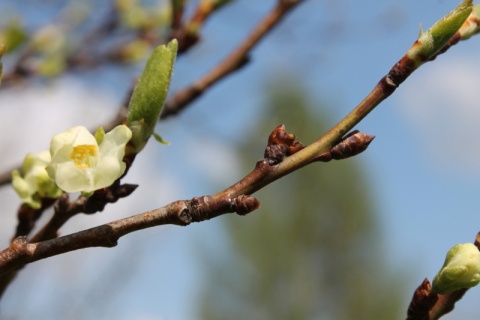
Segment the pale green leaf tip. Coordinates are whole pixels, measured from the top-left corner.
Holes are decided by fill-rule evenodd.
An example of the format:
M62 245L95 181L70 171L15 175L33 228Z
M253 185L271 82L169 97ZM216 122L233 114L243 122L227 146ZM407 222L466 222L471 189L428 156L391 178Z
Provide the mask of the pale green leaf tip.
M417 64L421 64L436 54L439 50L443 48L459 29L468 17L472 10L472 0L464 0L461 4L441 19L436 22L432 27L425 32L421 32L416 44L410 48L407 54L413 60L417 61Z
M172 144L168 141L164 140L161 136L154 132L153 135L156 141L164 145L169 145Z
M419 29L419 33L418 38L420 38L424 32L423 30L423 26L420 22Z
M432 35L435 46L439 49L445 45L448 41L459 29L468 17L472 10L472 0L464 0L461 4L443 18L433 25L427 32Z

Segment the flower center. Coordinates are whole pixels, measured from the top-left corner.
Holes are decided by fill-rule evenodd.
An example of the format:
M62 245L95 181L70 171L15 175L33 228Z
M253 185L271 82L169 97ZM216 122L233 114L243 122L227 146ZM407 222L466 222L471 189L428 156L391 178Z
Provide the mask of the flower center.
M77 145L79 146L74 146L72 151L70 157L73 161L77 167L81 169L94 166L95 162L95 157L98 152L98 147L94 145Z

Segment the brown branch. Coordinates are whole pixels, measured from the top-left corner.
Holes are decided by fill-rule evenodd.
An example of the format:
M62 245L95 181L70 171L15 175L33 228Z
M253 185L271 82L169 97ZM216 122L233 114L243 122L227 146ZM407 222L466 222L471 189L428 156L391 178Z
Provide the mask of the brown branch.
M453 310L456 302L460 300L464 295L468 289L461 289L445 295L438 295L438 299L435 304L430 310L428 320L436 320Z
M75 201L70 201L68 194L64 193L56 202L54 208L55 210L54 214L47 224L36 234L32 237L30 241L35 242L51 239L57 237L58 230L71 218L77 214L82 213L87 214L91 214L102 211L108 203L113 203L122 198L129 196L137 187L137 185L127 184L121 185L118 179L113 185L107 188L95 191L93 195L87 198L82 196L78 197Z
M171 25L170 27L172 30L177 29L182 27L182 24L186 0L170 0L171 4L172 11L171 20Z
M32 208L26 204L22 204L19 208L17 212L18 222L15 234L12 240L18 237L23 236L27 236L32 231L35 226L36 222L42 215L45 210L52 206L56 199L48 198L42 198L41 201L41 207L37 209Z
M25 237L17 238L10 247L0 252L0 279L11 279L13 274L20 268L29 263L56 255L76 250L91 247L112 247L116 245L119 238L129 233L151 227L167 224L186 226L193 222L199 222L217 217L224 214L234 212L243 215L256 210L259 206L259 201L249 195L281 177L283 172L278 170L280 163L271 165L268 158L258 161L258 162L252 172L230 187L212 196L197 197L190 200L182 200L171 203L161 208L119 220L73 234L40 242L29 243ZM287 137L290 145L298 145L293 135L283 132L282 136ZM269 147L276 143L269 139ZM278 139L278 143L284 143L286 139ZM278 135L272 133L271 137ZM274 131L279 131L278 126Z
M177 39L178 43L178 54L184 53L196 44L200 39L200 30L208 18L215 12L229 2L220 2L207 0L200 1L189 20L183 25L182 21L184 10L184 5L183 1L177 1L173 0L172 21L170 35L170 39Z
M429 281L426 278L416 290L408 308L407 315L407 320L436 320L453 310L456 302L461 299L468 289L461 289L448 294L442 295L431 293L431 286Z
M415 291L412 299L408 308L406 320L429 320L429 312L438 300L438 295L430 293L431 289L431 285L428 279L424 279L422 283Z
M109 223L66 236L35 243L29 243L25 237L16 238L10 247L0 252L0 275L7 275L32 262L75 250L93 247L115 247L119 238L129 233L151 227L164 224L172 224L185 226L193 222L198 222L231 212L237 212L244 215L258 208L259 204L255 198L248 196L214 198L206 196L185 201L176 201L164 207L137 215Z
M302 1L287 1L278 1L275 7L267 14L247 37L233 52L217 65L212 70L189 86L175 93L173 97L168 100L161 115L162 120L181 111L190 103L202 94L209 88L228 75L242 67L248 62L248 57L249 53L269 31L271 31L294 6Z
M44 227L29 240L32 242L38 242L56 238L58 235L58 231L70 218L79 213L92 214L103 210L106 204L115 202L119 199L128 196L135 190L137 186L129 184L120 185L119 179L113 185L107 188L96 191L93 195L88 198L81 196L74 201L70 201L68 194L64 193L54 204L54 214ZM17 228L16 235L21 234L21 236L15 239L25 239L21 243L27 241L27 235L31 232L36 221L44 210L32 210L25 219L26 221L19 220L19 227L29 228L25 230ZM16 268L0 276L0 298L9 285L15 278L20 268ZM17 248L18 241L13 240L11 248Z

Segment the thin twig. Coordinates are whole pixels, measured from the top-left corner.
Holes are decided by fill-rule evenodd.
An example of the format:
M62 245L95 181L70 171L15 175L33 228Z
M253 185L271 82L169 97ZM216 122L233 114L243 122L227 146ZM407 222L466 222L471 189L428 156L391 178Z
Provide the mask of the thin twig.
M241 214L245 214L258 208L258 201L251 196L229 197L214 200L206 196L186 201L176 201L164 207L127 218L119 220L63 237L36 243L28 243L25 237L17 238L10 247L0 252L0 275L8 275L28 263L60 254L89 247L113 247L117 245L117 240L128 233L163 224L187 225L192 222L196 222L215 217L228 212L237 212Z
M200 1L188 21L184 25L182 22L184 11L184 1L180 1L172 0L172 18L170 35L170 39L177 39L178 43L178 55L186 52L196 44L201 39L200 31L208 18L215 12L229 2L214 1L206 0Z
M223 78L242 67L248 62L248 57L249 53L265 36L269 32L278 24L287 13L302 1L278 1L276 5L259 23L254 29L234 51L204 76L199 79L189 86L175 93L174 96L167 101L161 115L162 119L176 114L182 110L190 103Z
M450 312L454 309L455 305L464 295L468 289L461 289L445 295L438 295L438 299L431 309L429 313L428 320L438 320L444 315Z

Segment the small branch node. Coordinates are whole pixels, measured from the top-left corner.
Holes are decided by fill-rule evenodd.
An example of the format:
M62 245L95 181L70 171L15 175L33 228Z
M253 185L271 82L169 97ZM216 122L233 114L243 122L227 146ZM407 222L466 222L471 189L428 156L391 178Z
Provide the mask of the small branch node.
M178 212L178 217L181 223L185 226L189 225L192 221L192 217L190 213L190 211L186 205L184 205Z
M70 204L70 199L68 193L63 193L54 204L54 209L55 213L68 211L69 208L71 203Z
M385 78L385 83L389 86L395 88L399 87L398 86L391 77L392 76L388 75Z
M295 135L287 133L285 130L285 125L281 124L275 128L269 136L267 146L264 153L264 157L268 162L269 165L275 165L283 161L284 158L293 154L304 148L305 146L299 142L294 140L296 139Z
M26 236L21 236L14 239L11 245L11 248L16 252L20 254L24 254L26 252L28 243Z
M407 320L429 320L429 313L430 309L434 306L438 299L438 295L430 293L431 285L428 279L424 279L424 280L421 284L415 291L407 311Z
M232 200L232 211L236 212L239 215L245 215L259 208L260 204L260 202L255 198L251 196L247 195L241 195Z

